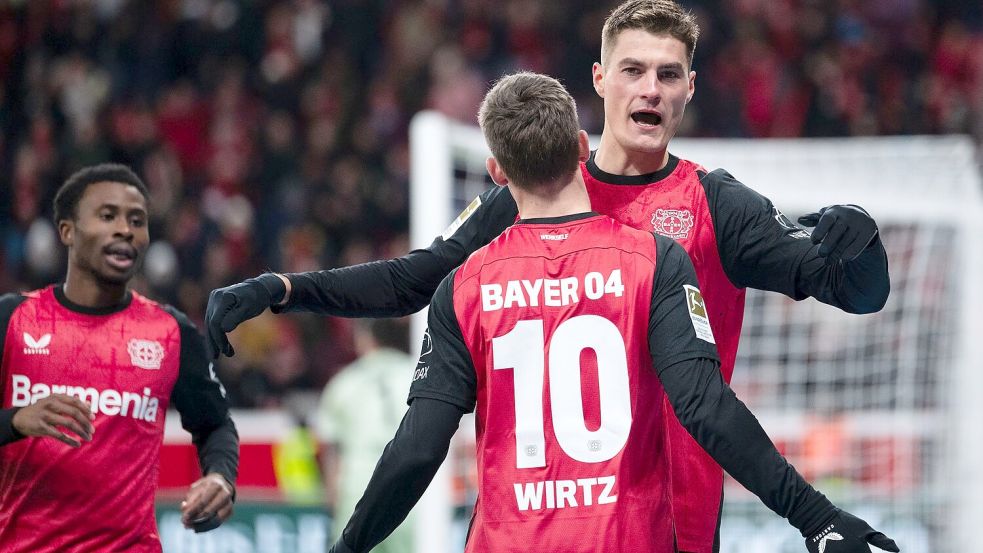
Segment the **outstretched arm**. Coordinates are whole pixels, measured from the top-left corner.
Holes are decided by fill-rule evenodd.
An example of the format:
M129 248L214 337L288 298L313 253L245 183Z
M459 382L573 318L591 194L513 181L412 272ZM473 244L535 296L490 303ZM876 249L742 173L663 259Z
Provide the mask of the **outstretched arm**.
M456 272L452 272L437 288L428 317L428 333L424 340L415 377L409 393L410 406L393 440L386 448L365 492L343 533L332 552L367 551L387 537L407 515L426 489L447 453L450 441L464 413L473 411L476 400L476 379L474 367L453 307L453 283Z
M855 517L839 510L824 496L807 483L776 449L756 419L723 380L702 305L692 264L679 245L657 236L658 259L653 288L649 328L649 345L653 364L678 419L702 447L735 479L759 497L764 504L785 518L805 536L811 552L820 547L829 553L869 553L868 542L891 551L898 551L893 542ZM822 538L835 530L840 539L833 544Z
M804 536L809 552L823 550L829 553L869 553L868 543L888 551L899 551L895 543L860 519L835 507L823 494L814 489L778 451L753 415L723 381L716 360L694 359L675 364L658 372L679 421L720 466L746 488L757 495L766 506L789 521Z
M829 207L799 220L817 228L812 237L805 231L797 227L766 198L738 181L722 169L700 175L712 215L720 258L727 276L734 285L779 292L798 300L811 297L850 313L869 313L879 311L886 302L890 289L887 256L872 217L857 206L842 205Z
M337 553L362 552L369 551L392 533L406 517L425 491L447 454L450 442L464 413L460 407L439 400L418 398L413 400L393 439L386 447L361 499L338 541L330 550Z
M327 270L282 275L288 279L289 291L276 275L268 274L211 292L206 311L206 326L210 353L214 359L221 353L232 356L234 352L225 335L244 321L254 317L270 306L275 313L303 311L345 317L386 317L401 316L416 312L426 306L442 279L477 249L486 244L517 220L517 207L506 187L495 187L480 195L443 235L436 238L428 248L417 250L398 258Z

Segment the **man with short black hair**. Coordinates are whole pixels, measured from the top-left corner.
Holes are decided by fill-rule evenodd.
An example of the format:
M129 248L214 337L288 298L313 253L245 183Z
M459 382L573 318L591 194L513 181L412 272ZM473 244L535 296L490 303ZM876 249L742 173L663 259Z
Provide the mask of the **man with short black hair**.
M0 295L0 549L6 553L86 551L161 552L153 509L166 411L170 403L180 412L183 427L192 434L204 476L193 483L181 507L184 524L200 532L216 527L231 515L238 461L238 438L223 390L212 369L201 336L183 313L152 301L128 289L149 244L148 219L148 191L137 175L121 164L104 164L82 169L65 181L53 203L59 237L68 250L68 268L64 282L31 292Z

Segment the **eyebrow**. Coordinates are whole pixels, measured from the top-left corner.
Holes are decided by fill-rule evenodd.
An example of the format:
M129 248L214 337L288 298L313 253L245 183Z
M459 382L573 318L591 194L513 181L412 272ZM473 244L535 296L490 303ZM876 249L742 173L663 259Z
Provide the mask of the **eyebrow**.
M645 66L647 64L640 60L632 57L622 58L618 63L618 66ZM658 65L658 70L675 69L681 71L685 68L681 62L670 62Z
M98 211L105 209L109 209L115 211L124 211L128 214L132 214L135 212L139 213L143 215L147 215L148 211L142 207L134 207L124 208L117 204L109 203L105 203L100 205L95 209Z

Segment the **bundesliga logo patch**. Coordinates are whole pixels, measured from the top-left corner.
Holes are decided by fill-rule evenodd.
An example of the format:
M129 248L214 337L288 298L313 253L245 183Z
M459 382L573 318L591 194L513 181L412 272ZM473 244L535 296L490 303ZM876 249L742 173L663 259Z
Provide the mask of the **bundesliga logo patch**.
M657 209L653 216L651 221L655 232L664 236L674 239L681 239L688 238L691 229L694 223L692 213L687 209Z
M709 321L704 300L699 289L690 285L683 285L688 309L694 329L698 338L715 345L715 341Z
M132 364L137 367L150 370L155 370L160 369L162 361L164 357L164 349L160 343L156 341L137 339L130 339L127 345L127 349L131 359Z

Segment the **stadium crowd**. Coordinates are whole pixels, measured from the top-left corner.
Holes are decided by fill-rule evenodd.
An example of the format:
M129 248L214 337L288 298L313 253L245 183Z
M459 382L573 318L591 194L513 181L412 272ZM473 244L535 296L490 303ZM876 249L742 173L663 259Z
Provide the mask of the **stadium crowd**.
M150 2L118 0L0 2L0 276L0 292L38 287L63 274L64 255L51 223L51 197L67 175L82 166L108 160L130 164L143 178L152 193L151 247L138 289L174 305L200 323L209 291L268 269L289 272L341 266L407 252L409 156L406 130L414 113L430 107L472 124L488 83L503 73L520 68L557 75L577 99L583 125L592 133L600 132L602 107L592 88L588 67L598 57L601 21L616 3L581 0L511 0L503 3L468 0L283 1L181 0ZM711 0L682 2L697 13L703 30L696 53L697 91L681 130L681 136L770 137L967 133L983 140L983 4L958 0ZM218 367L235 406L276 406L286 390L319 388L354 355L349 320L308 316L263 316L240 327L235 355Z

